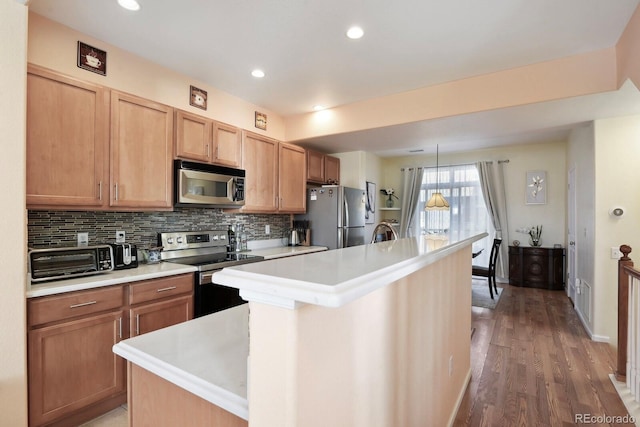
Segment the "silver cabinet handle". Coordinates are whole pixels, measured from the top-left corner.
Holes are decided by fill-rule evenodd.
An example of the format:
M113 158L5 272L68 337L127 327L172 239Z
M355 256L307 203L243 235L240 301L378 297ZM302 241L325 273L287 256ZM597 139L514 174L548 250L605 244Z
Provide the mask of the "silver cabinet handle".
M207 144L205 145L206 149L206 158L210 158L210 151L209 144Z
M157 289L157 293L168 291L176 289L176 286L170 286L172 287L160 288L162 289Z
M115 201L118 201L118 184L116 183L114 184L115 194Z
M102 201L102 181L100 181L98 187L99 185L99 200Z
M121 317L117 320L119 320L119 338L121 339L123 338L122 333L122 317Z
M140 328L139 315L136 315L136 335L139 335L140 333Z
M70 306L71 309L82 307L95 304L98 302L96 301L90 301L88 302L76 304Z

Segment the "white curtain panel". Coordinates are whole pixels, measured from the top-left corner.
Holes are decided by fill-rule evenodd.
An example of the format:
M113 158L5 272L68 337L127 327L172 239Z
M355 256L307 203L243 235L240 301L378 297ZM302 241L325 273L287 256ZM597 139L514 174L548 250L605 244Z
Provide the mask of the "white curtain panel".
M400 226L400 238L411 237L420 235L416 212L418 211L422 180L424 167L414 167L412 168L406 168L402 169L402 194Z
M508 231L508 224L506 204L506 196L504 183L503 162L494 161L482 161L476 163L486 208L496 233L495 238L502 238L502 243L500 249L496 266L496 275L503 278L508 277L508 244L509 240Z

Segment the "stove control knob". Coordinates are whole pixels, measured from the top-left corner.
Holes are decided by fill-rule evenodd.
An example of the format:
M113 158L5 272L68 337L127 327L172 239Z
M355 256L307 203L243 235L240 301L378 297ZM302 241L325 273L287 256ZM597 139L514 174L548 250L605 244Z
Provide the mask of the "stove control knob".
M223 234L219 236L220 240L226 240L226 235Z
M177 242L178 244L182 244L183 242L183 238L181 237L177 237Z
M214 234L213 236L212 234L212 237L214 241L219 239L219 236Z
M172 237L168 237L167 239L167 243L169 244L173 244L173 239Z

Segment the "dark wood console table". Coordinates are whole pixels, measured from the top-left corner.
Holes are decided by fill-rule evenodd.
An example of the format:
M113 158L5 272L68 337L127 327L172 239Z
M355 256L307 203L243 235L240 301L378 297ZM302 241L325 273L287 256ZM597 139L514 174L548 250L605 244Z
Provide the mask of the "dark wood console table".
M554 290L560 290L564 289L565 279L564 258L565 252L564 248L527 247L515 246L509 246L509 284L517 286L539 288Z

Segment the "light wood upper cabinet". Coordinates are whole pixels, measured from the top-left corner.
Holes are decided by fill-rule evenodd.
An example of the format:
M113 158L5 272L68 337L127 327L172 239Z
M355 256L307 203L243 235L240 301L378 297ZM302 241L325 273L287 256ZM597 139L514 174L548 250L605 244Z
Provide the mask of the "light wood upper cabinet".
M172 205L172 181L173 111L171 107L112 90L111 103L111 173L110 200L111 206L132 209L170 209Z
M29 208L45 208L80 207L97 209L106 205L108 200L108 134L109 92L102 87L63 76L29 64L27 78L27 144L26 155L27 185L26 203Z
M306 150L307 176L306 178L308 182L320 184L339 184L340 176L340 159L336 157L331 156L312 150Z
M306 150L307 174L307 181L321 183L325 183L325 176L324 178L325 170L325 155L319 152L311 150Z
M279 145L279 211L289 213L304 213L306 210L306 178L307 174L304 148L289 144L281 143Z
M176 111L175 116L175 127L176 135L175 139L176 147L176 157L210 162L210 155L212 147L212 121L203 117L182 111Z
M214 146L213 155L213 163L236 168L242 167L242 133L238 128L218 122L214 122L213 127L213 142Z
M221 165L236 168L241 168L241 151L242 137L240 129L226 124L214 121L210 119L183 111L176 111L175 120L176 136L175 134L176 157Z
M340 184L340 159L336 157L330 156L325 156L324 168L325 176L325 182L328 184Z
M246 171L245 188L245 205L241 210L245 212L253 212L272 213L278 211L278 141L260 135L245 131L242 146L242 164Z

